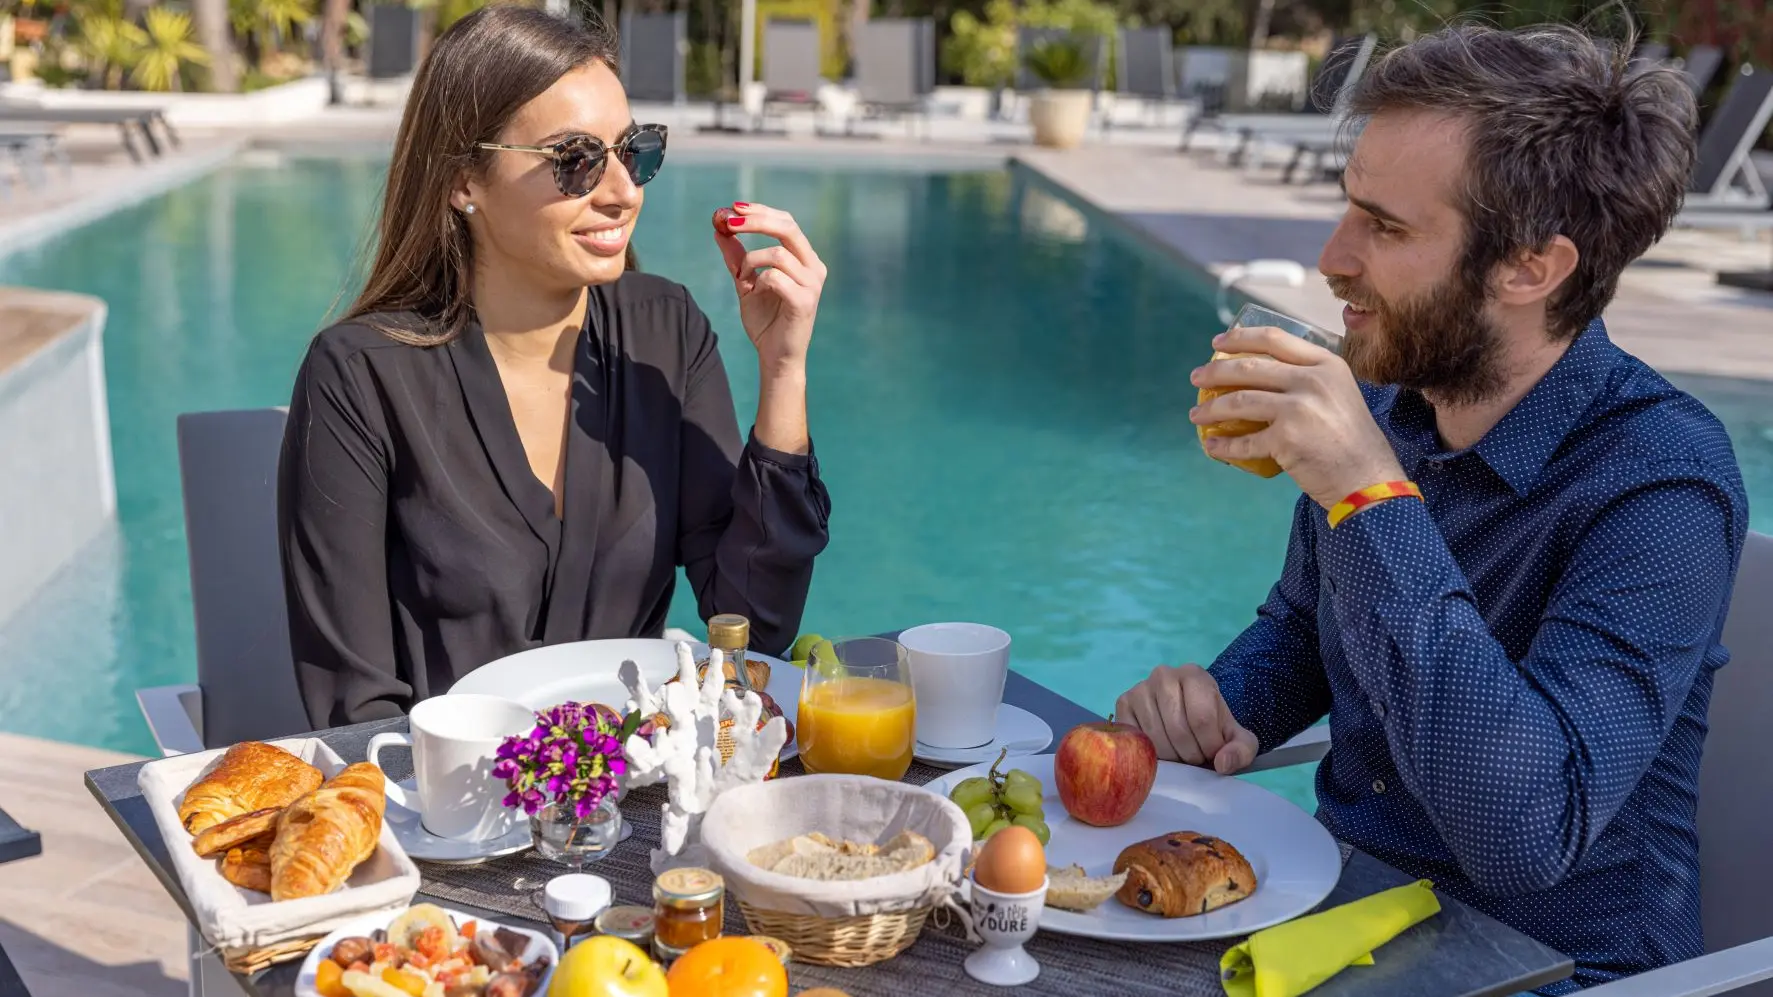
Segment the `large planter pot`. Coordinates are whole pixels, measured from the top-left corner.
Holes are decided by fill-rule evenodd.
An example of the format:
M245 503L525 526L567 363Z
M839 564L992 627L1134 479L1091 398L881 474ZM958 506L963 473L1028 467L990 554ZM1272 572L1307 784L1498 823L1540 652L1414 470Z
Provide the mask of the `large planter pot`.
M1087 128L1092 105L1092 92L1087 90L1041 90L1031 98L1029 115L1037 145L1063 149L1073 148L1080 144Z

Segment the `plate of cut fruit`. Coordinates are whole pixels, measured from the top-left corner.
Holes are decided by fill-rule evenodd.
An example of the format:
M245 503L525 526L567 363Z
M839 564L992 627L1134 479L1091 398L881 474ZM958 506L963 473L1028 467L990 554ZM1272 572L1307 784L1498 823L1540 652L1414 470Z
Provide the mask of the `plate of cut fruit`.
M544 993L559 958L559 948L544 934L476 918L462 912L427 903L414 905L392 918L387 912L351 920L324 938L309 953L299 972L295 990L297 997L530 997Z
M975 839L975 857L989 837L1012 825L1029 828L1043 844L1049 884L1040 929L1082 936L1144 943L1239 937L1307 913L1330 895L1341 875L1341 853L1334 839L1312 814L1255 783L1191 765L1158 761L1148 738L1132 726L1110 722L1081 725L1065 735L1054 754L1014 758L950 772L924 787L947 796L967 813Z

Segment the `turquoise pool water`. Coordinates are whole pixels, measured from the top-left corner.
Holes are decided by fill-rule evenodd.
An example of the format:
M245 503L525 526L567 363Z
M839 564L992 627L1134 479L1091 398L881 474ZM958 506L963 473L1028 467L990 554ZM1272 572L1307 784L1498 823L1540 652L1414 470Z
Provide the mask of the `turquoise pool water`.
M1293 488L1211 463L1194 443L1187 376L1219 326L1206 286L1023 175L995 169L944 173L676 161L651 185L637 243L645 267L686 283L720 332L743 424L755 408L755 364L706 223L712 208L739 198L793 210L831 268L810 370L814 434L834 503L831 546L819 561L805 626L827 634L867 632L945 618L987 621L1012 631L1014 666L1100 712L1158 662L1207 661L1249 621L1281 565ZM96 293L111 303L106 349L120 524L0 634L0 728L143 753L153 749L131 695L140 686L191 680L195 668L173 421L179 411L283 404L304 345L350 282L351 266L380 188L382 163L366 157L236 166L0 263L0 282ZM1753 383L1694 383L1729 423L1756 497L1773 495L1773 388ZM1310 799L1306 771L1257 776L1303 803ZM681 588L672 623L699 631L693 606ZM1757 528L1773 526L1759 504Z

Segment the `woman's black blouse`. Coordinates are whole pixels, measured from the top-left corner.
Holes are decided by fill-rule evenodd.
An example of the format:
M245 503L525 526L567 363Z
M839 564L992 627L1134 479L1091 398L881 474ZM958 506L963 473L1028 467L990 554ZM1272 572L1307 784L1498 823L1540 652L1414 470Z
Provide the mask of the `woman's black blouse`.
M584 639L662 635L679 564L695 590L700 614L741 613L751 620L752 647L780 654L798 633L816 556L826 545L829 501L813 455L791 455L740 439L732 397L711 325L683 287L658 277L634 272L593 289L574 364L565 464L564 519L555 517L553 493L531 470L484 334L477 325L444 347L399 344L361 319L329 327L315 338L295 380L279 471L279 518L292 647L309 720L318 728L398 716L490 660L536 646ZM374 316L379 324L422 328L416 315Z

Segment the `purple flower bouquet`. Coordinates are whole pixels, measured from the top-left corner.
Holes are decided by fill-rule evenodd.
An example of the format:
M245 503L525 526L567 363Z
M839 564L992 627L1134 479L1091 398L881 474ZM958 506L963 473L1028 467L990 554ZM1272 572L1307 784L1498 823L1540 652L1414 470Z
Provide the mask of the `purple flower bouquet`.
M617 793L628 768L621 737L623 727L619 716L607 707L568 702L537 715L537 724L529 733L507 737L498 750L492 774L505 782L510 791L502 803L507 807L520 807L532 817L551 802L581 821L592 815L607 797Z

